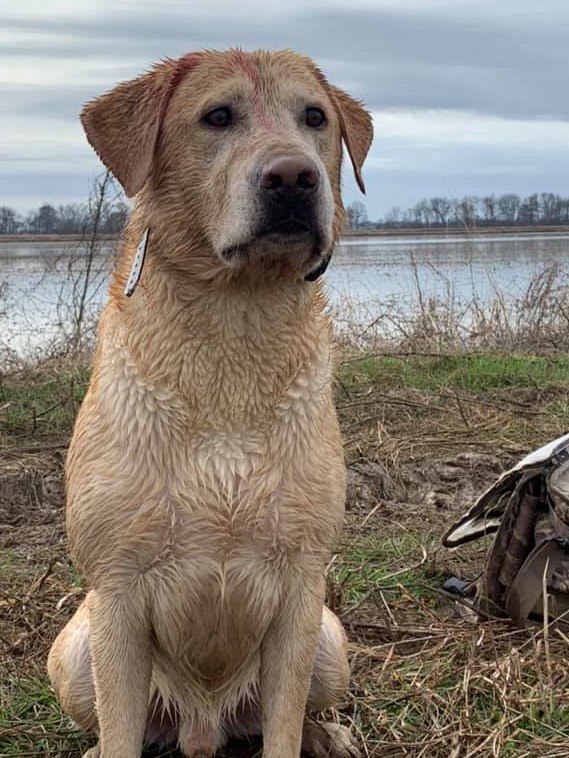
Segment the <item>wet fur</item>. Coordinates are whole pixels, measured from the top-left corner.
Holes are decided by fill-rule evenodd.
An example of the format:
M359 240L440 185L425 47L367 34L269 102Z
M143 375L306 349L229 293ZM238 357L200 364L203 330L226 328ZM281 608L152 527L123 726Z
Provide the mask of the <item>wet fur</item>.
M324 570L342 522L345 490L343 449L331 395L330 326L321 285L303 281L305 276L331 254L345 219L340 196L341 139L347 146L358 178L371 138L371 121L359 103L329 84L310 60L290 52L246 54L230 51L201 53L166 62L87 105L82 117L90 142L137 201L126 230L107 305L101 319L91 383L78 417L67 463L67 524L71 554L93 588L84 604L55 642L49 658L49 674L65 709L85 728L99 733L102 758L138 758L143 741L176 740L187 755L212 752L231 734L263 732L265 758L297 758L305 709L330 707L348 683L344 635L336 618L324 606ZM323 241L317 251L303 240L290 245L270 244L254 236L259 212L254 175L275 153L309 154L322 172L322 188L315 206ZM243 125L225 138L200 127L199 114L230 97L240 105ZM131 299L122 291L144 228L152 229L142 280ZM302 99L325 106L329 123L318 135L300 128L295 114ZM348 740L307 738L307 744L343 755L352 750Z

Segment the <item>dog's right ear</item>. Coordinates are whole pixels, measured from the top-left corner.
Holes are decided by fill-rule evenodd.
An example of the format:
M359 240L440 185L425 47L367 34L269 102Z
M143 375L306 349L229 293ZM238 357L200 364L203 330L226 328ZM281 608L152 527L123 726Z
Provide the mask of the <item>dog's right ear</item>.
M89 142L107 168L111 170L124 189L127 197L132 197L142 188L149 174L162 123L170 97L185 73L199 63L199 54L190 54L176 61L167 60L158 64L149 72L133 80L120 84L112 90L84 105L80 118Z
M361 172L363 164L370 148L373 138L373 124L371 116L361 103L336 86L328 85L329 91L335 104L340 123L342 137L352 164L355 177L361 192L365 195L365 187Z

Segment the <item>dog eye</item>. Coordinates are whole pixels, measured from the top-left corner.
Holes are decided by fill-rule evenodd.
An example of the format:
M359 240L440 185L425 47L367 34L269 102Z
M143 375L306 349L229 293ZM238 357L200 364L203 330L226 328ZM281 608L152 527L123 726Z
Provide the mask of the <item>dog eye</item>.
M233 122L233 118L231 110L229 107L218 107L205 114L203 118L204 122L210 126L220 128L224 128L230 126Z
M318 128L326 123L326 117L324 113L320 108L314 107L307 107L305 113L305 124L312 128Z

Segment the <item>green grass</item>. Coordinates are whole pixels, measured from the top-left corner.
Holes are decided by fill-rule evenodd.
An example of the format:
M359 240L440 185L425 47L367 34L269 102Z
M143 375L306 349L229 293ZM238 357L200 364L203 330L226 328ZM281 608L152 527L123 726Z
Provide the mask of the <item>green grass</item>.
M5 548L0 549L0 580L7 578L12 578L15 574L26 573L25 567L20 565L21 558L16 550Z
M412 356L367 357L342 363L337 371L342 423L358 459L380 462L378 477L385 468L387 490L370 481L372 495L354 500L342 542L328 574L330 598L348 629L353 666L352 689L343 712L359 731L371 755L441 758L492 755L502 758L565 758L569 753L569 674L566 667L567 643L550 630L551 668L545 653L542 629L514 632L506 625L476 624L462 616L456 605L440 594L441 583L450 574L474 577L485 552L445 553L439 548L442 523L452 515L433 508L419 500L429 480L421 481L421 433L428 467L465 450L465 441L480 443L483 457L496 458L502 445L526 447L552 438L569 420L569 358L466 354L446 357ZM63 558L63 545L33 544L25 538L0 552L0 584L26 599L21 608L9 599L4 608L7 633L0 630L0 637L10 640L22 632L30 634L24 652L15 652L0 687L0 755L76 758L93 742L75 730L58 706L44 674L47 650L75 601L70 598L61 615L53 613L58 600L83 582ZM0 385L0 445L34 441L36 435L58 435L65 442L89 379L85 366L60 365L5 380ZM451 494L464 476L477 493L487 472L466 464L460 477L440 487ZM39 591L36 582L43 574L53 554L60 557ZM380 499L388 504L372 516L371 510ZM452 391L467 398L459 408ZM555 387L555 392L525 392ZM439 440L448 440L449 447L438 448ZM405 478L410 470L419 481ZM396 489L400 477L405 487Z
M33 679L21 679L11 682L11 686L5 693L5 701L0 709L0 755L17 756L33 754L61 755L61 749L72 743L77 755L81 755L81 750L86 744L67 717L62 713L47 678L39 678Z
M18 548L0 547L0 580L10 580L11 584L19 584L18 589L22 590L24 586L33 584L45 571L49 563L55 563L48 575L62 583L64 587L75 590L83 588L85 584L83 575L73 566L68 558L55 553L52 545L35 544L31 542Z
M78 408L84 396L89 380L89 369L84 363L65 363L26 374L0 379L0 443L9 441L15 437L69 434Z
M5 548L0 550L0 639L0 756L27 756L44 755L56 758L75 758L82 755L92 742L76 729L67 716L62 712L45 673L47 651L56 634L66 621L66 614L56 612L58 600L83 587L83 580L63 556L51 546L39 543L23 545L17 549ZM70 608L75 601L70 596L65 607Z
M329 575L329 581L340 591L344 601L348 606L359 601L365 596L385 591L392 596L408 593L417 599L433 596L426 585L442 581L442 574L435 570L425 557L437 543L434 536L405 531L401 534L386 536L371 532L345 541L340 550L341 559L332 565Z
M563 356L548 357L540 356L492 355L464 354L460 355L433 357L418 356L402 357L391 356L383 357L366 357L359 360L347 361L341 364L338 371L339 382L348 390L355 389L364 384L380 385L386 389L399 388L409 388L427 391L453 389L477 392L486 392L510 388L541 387L551 384L569 382L569 357Z
M569 383L569 357L464 354L445 357L413 356L365 357L340 363L337 374L340 386L349 392L372 384L381 390L412 389L427 392L458 390L481 393L517 388L542 388L552 384ZM26 374L0 379L0 444L8 444L22 437L62 436L70 433L79 406L87 389L89 378L89 367L83 363L63 363L50 366Z

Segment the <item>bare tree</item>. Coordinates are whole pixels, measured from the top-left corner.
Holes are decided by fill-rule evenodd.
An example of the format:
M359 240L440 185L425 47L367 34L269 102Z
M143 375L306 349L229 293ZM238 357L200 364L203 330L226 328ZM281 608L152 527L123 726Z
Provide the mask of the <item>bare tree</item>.
M415 207L414 213L419 222L428 227L430 225L433 218L433 214L430 202L426 200L421 200Z
M129 208L122 198L120 198L107 206L106 205L103 222L103 230L105 234L118 234L123 228L127 220L129 213Z
M400 206L393 206L386 216L385 220L385 224L388 226L397 227L401 224L402 216L403 215Z
M498 208L500 216L500 220L509 223L513 223L517 220L517 216L520 205L520 199L517 194L509 193L501 195L498 199Z
M83 234L81 239L74 247L66 249L54 264L55 267L65 260L67 267L67 275L61 286L58 302L59 322L64 325L69 325L68 329L64 328L58 350L77 355L90 347L94 332L101 290L106 285L110 267L109 256L103 246L109 247L109 241L102 238L106 214L117 200L119 192L110 172L106 172L94 180L83 220Z
M356 200L347 206L346 210L349 222L350 228L355 229L359 229L362 225L362 224L367 222L367 210L365 205L360 201Z
M559 196L549 192L543 192L540 196L540 218L545 224L558 223L559 215Z
M537 223L539 219L539 205L537 193L534 193L528 197L520 204L518 212L518 219L521 224L529 225L533 225Z
M18 232L20 224L16 211L9 207L3 205L0 209L0 234L15 234Z
M489 224L494 224L496 220L497 202L495 195L491 195L485 196L481 199L481 204L484 215L484 220Z
M409 209L409 216L412 220L412 223L417 226L421 226L423 219L423 210L421 204L417 203L416 205Z
M432 214L436 222L444 226L448 224L449 220L449 216L452 209L452 203L448 198L437 197L431 198L429 202Z
M72 203L64 205L60 205L57 210L57 230L59 234L81 234L85 232L89 221L89 207L84 203Z
M388 226L448 226L471 228L481 223L489 226L501 223L508 225L569 224L569 199L550 192L543 192L540 194L534 193L523 199L514 193L506 193L502 195L466 196L459 200L437 197L421 200L403 214L399 207L394 208L387 214L383 223Z
M38 210L34 221L35 231L39 234L52 234L57 232L57 213L54 207L48 203L44 203Z
M558 223L569 223L569 198L560 198L558 204Z
M458 226L462 226L466 229L470 229L476 227L477 217L477 198L470 196L466 196L456 203L454 210L456 222Z

